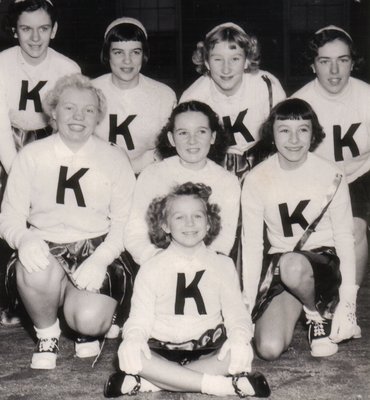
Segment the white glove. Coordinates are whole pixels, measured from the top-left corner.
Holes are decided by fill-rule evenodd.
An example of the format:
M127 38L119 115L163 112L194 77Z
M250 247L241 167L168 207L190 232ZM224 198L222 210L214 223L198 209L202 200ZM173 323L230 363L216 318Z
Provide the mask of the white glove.
M39 271L44 270L48 267L49 263L49 248L45 241L35 233L29 231L21 238L18 250L18 256L20 261L26 270L30 273Z
M227 339L221 348L218 356L218 360L222 361L226 356L229 351L230 353L230 362L228 372L232 375L244 372L251 372L251 366L254 354L253 355L253 350L251 345L241 340L237 340Z
M358 287L357 285L353 285L347 286L340 287L340 301L334 313L331 331L330 338L333 342L338 343L342 341L359 335L360 329L357 324L356 313L356 299L357 295Z
M120 345L118 351L119 365L120 369L128 374L137 375L142 370L142 366L141 353L149 360L151 359L151 353L147 341L140 337L136 338L124 339Z
M90 256L82 262L80 266L77 269L72 275L72 277L75 281L76 286L80 289L84 289L95 292L98 292L104 280L107 269L108 267L99 262L97 262Z

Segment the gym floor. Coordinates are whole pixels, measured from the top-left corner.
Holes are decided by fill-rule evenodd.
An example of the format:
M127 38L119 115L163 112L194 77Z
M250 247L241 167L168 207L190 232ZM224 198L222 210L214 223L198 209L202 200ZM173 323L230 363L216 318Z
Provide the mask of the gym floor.
M370 358L370 271L365 283L359 292L358 303L358 318L362 331L362 338L342 343L337 354L327 358L313 358L310 354L306 336L306 328L303 322L298 323L293 341L288 351L277 361L268 362L255 358L253 369L263 372L268 379L272 392L270 400L370 400L369 362ZM34 345L26 323L25 326L11 327L0 327L0 400L17 400L71 400L93 400L104 399L103 388L105 380L115 369L115 356L119 343L119 339L106 341L101 355L94 367L92 367L93 359L79 359L74 356L73 341L66 335L62 335L60 343L60 353L55 371L39 371L30 369L29 364ZM188 393L157 392L153 393L139 394L137 400L206 400L210 396Z

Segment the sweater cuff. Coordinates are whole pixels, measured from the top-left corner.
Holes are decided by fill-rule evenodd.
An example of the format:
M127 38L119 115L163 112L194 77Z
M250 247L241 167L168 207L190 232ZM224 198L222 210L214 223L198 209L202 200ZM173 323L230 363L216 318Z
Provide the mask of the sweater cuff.
M147 342L148 340L148 338L144 331L138 328L133 328L126 330L124 329L122 333L122 339L128 341L128 340L137 341L143 341Z
M252 330L252 325L251 323L250 328L251 329L237 328L232 329L228 332L227 333L228 339L234 343L240 343L247 344L251 341L253 329Z

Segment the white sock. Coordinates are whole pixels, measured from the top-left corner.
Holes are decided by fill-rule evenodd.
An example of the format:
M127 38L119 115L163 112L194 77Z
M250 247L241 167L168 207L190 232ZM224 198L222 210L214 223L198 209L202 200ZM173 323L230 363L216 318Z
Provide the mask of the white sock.
M237 395L232 384L232 378L218 375L212 375L204 374L201 385L201 393L219 396ZM241 377L238 381L238 387L241 391L247 395L254 396L255 392L249 381L247 377Z
M318 311L309 309L305 306L303 306L303 311L304 309L305 315L307 320L317 321L321 322L323 319Z
M132 391L136 385L138 383L133 375L126 375L122 384L121 388L121 392L122 394L126 394Z
M126 375L122 385L121 388L121 392L122 394L126 394L132 391L136 385L138 383L133 375ZM157 392L161 390L163 390L162 389L156 386L142 377L140 377L141 386L140 387L140 392Z
M35 331L38 339L49 338L56 337L58 339L61 333L59 322L59 319L57 319L54 324L46 328L38 328L34 326Z
M236 393L235 392L233 387L231 378L226 377L218 375L214 375L204 374L202 379L201 386L201 393L220 396L232 395Z
M238 388L245 394L251 396L252 396L256 393L255 392L247 377L240 377L237 383Z
M141 383L140 392L157 392L162 390L162 389L145 379L141 377Z

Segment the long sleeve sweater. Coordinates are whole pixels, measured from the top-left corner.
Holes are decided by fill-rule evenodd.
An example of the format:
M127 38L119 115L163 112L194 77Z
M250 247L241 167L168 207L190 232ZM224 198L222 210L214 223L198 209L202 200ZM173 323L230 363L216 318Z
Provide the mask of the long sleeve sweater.
M217 254L203 245L191 256L185 255L173 242L169 247L141 266L135 281L130 314L129 318L123 328L123 338L139 335L145 340L152 338L159 340L177 343L199 338L206 330L215 328L219 323L224 323L228 337L243 340L248 344L252 335L252 326L250 318L243 303L236 269L231 259L223 255Z
M47 57L39 64L35 66L28 64L23 57L19 46L15 46L0 52L0 88L1 92L0 107L1 127L0 134L1 140L0 161L9 173L11 164L15 157L16 151L11 129L11 125L26 130L33 130L43 128L47 125L48 119L42 109L42 101L48 91L53 88L57 80L65 75L80 72L80 68L75 62L51 48L48 48Z
M298 168L293 170L283 170L280 165L276 154L259 165L245 178L242 194L243 238L243 294L249 303L255 301L263 260L263 227L266 222L268 240L271 246L269 254L292 251L306 228L320 213L325 204L328 191L334 180L335 175L341 172L335 165L309 152L306 162ZM324 246L332 246L336 249L340 262L340 268L344 285L353 285L355 278L355 265L353 223L348 187L344 177L328 209L302 249L308 250Z
M154 154L156 139L162 128L166 123L176 103L176 96L173 90L169 87L162 83L140 74L138 85L134 88L122 90L115 86L112 80L112 74L110 73L101 76L93 81L94 85L102 90L106 97L107 101L107 112L103 120L98 126L96 130L97 135L104 139L118 144L127 154L130 159L135 173L139 173L149 164L154 162Z
M8 180L0 216L0 232L10 246L17 249L24 235L30 231L43 239L57 243L68 243L91 238L106 234L105 240L95 251L107 265L117 257L123 249L123 230L129 214L135 182L135 178L126 155L117 147L109 144L93 135L78 152L74 153L65 145L57 133L47 138L27 145L16 157Z
M195 100L201 101L209 105L219 116L222 120L227 131L233 133L235 144L229 147L228 152L232 153L241 154L253 147L260 138L259 128L269 114L270 110L270 100L268 87L263 77L267 78L271 82L272 102L272 106L285 98L285 93L278 79L270 73L266 71L259 70L258 72L252 73L245 73L240 87L236 93L231 96L227 96L220 92L213 81L209 76L203 76L197 79L189 88L185 90L180 99L180 102Z
M139 175L135 190L132 210L125 232L125 245L138 264L142 264L155 254L158 250L150 241L146 219L146 215L149 205L154 198L168 194L175 185L182 184L190 181L194 183L203 183L211 187L212 191L210 202L218 204L221 210L221 232L211 245L212 249L228 255L234 243L240 206L240 187L237 178L209 159L206 165L200 170L193 170L182 166L179 156L173 156L158 163L150 165Z
M346 171L347 182L351 183L370 169L370 154L363 155L370 152L370 85L360 80L351 77L347 85L341 93L332 95L323 89L317 79L310 82L291 96L300 98L310 103L317 115L326 135L323 141L314 152L327 160L336 162L338 166Z

